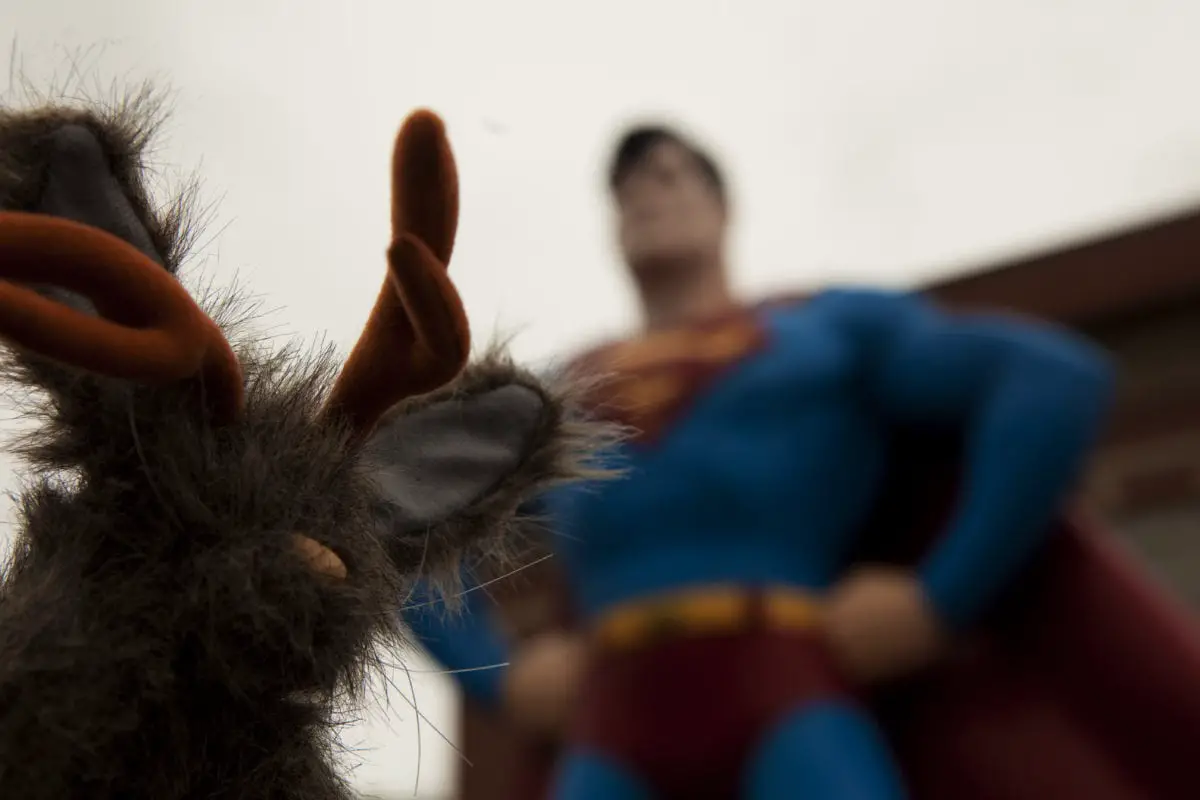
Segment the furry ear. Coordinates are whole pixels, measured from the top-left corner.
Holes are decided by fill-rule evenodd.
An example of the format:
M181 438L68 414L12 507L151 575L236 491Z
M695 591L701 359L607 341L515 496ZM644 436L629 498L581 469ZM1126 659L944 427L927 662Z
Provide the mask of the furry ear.
M473 549L495 563L505 563L523 544L525 523L540 524L518 509L554 484L603 477L606 473L592 464L592 456L613 435L610 429L579 412L580 389L567 374L541 379L495 354L469 365L452 385L432 394L405 401L386 415L365 444L363 463L376 484L378 528L399 568L437 571Z
M519 383L510 383L472 393L442 398L426 406L388 419L377 428L367 444L368 462L386 510L392 535L417 534L477 505L515 473L537 447L549 408L549 399L535 389Z
M32 211L78 222L100 229L125 241L161 266L164 260L156 250L148 227L143 223L112 168L109 158L96 134L82 124L66 124L46 135L42 143L46 159L44 182L38 202Z

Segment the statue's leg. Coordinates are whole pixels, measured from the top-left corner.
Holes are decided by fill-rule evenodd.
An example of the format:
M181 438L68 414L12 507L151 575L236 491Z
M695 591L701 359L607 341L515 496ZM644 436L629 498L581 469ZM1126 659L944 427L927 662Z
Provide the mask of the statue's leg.
M769 732L749 758L743 784L743 798L753 800L903 800L907 795L884 738L868 714L848 703L829 700L807 703L784 716Z
M566 754L560 766L550 796L551 800L656 800L656 796L642 778L615 760L593 750L578 749Z

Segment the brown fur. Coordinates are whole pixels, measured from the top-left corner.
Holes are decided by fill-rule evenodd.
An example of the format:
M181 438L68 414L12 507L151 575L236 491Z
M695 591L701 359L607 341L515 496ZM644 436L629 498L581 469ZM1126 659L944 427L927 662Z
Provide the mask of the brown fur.
M353 794L337 768L334 723L340 713L358 702L381 653L402 643L396 610L416 578L449 579L458 560L473 550L494 560L521 527L517 506L544 486L589 474L587 453L606 434L575 413L569 386L548 385L496 353L469 367L453 385L398 406L391 415L517 382L544 396L543 411L516 471L467 506L419 535L391 539L381 536L372 510L379 501L354 431L321 415L339 365L328 348L313 353L296 344L274 351L253 330L255 307L235 290L201 299L242 361L245 409L233 424L216 426L198 412L193 386L138 386L66 367L31 353L12 353L4 377L30 390L23 409L38 425L16 445L31 469L19 500L20 528L0 585L0 796L30 800L149 798L332 800ZM168 271L177 272L191 236L186 199L155 210L144 182L143 158L158 108L148 94L106 111L56 108L0 112L0 210L27 209L39 192L39 137L67 121L92 129ZM288 543L293 532L301 532L334 550L348 566L349 578L339 582L315 574Z

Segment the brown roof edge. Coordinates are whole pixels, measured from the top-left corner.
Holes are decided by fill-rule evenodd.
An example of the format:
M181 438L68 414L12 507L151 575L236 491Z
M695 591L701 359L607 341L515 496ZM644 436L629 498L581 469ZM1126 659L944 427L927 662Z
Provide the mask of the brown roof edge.
M1102 238L1024 259L1012 261L927 286L925 290L946 303L961 307L999 307L1075 325L1092 323L1200 291L1200 207Z

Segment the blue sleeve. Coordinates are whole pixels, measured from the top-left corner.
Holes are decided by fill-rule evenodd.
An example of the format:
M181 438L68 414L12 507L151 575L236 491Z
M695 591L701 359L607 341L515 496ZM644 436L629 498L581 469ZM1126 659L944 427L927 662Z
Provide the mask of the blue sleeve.
M401 610L402 617L416 638L439 664L448 670L466 695L488 707L495 707L500 701L501 685L509 658L508 646L493 617L493 605L485 591L470 586L462 598L463 608L448 611L443 603L422 586L409 599Z
M1101 427L1111 399L1113 376L1109 361L1098 349L1065 331L1030 322L992 316L947 314L915 296L851 291L837 301L847 328L861 346L872 395L884 414L903 422L951 426L965 434L966 448L961 500L946 532L919 569L932 604L947 624L957 628L976 620L1048 534L1053 517L1073 489Z
M468 574L463 581L465 588L461 607L452 611L423 584L419 584L401 610L401 616L415 637L432 657L451 674L464 694L492 709L499 704L502 682L511 656L508 643L496 623L495 604ZM545 497L539 496L526 501L517 512L524 516L542 516L548 513Z

